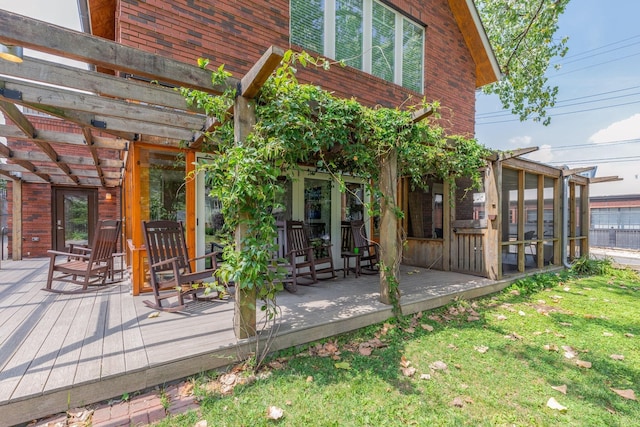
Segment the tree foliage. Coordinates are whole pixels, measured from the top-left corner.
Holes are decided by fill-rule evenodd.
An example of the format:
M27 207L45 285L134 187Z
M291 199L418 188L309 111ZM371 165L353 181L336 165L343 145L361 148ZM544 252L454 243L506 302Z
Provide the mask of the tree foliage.
M523 121L529 118L547 125L551 121L546 111L555 104L559 87L548 84L548 78L545 74L551 65L550 61L556 56L563 57L567 51L567 38L555 39L559 17L564 11L570 0L474 0L504 76L502 80L482 88L485 93L498 95L505 109L509 109Z

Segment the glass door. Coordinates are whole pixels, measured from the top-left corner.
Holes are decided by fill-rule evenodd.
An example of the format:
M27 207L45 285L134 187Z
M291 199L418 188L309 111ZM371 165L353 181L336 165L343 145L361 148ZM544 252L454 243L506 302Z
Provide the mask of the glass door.
M93 232L97 219L97 190L93 189L75 189L53 188L53 212L52 216L54 232L52 233L53 237L53 246L55 250L62 251L68 249L70 245L89 245L93 236Z

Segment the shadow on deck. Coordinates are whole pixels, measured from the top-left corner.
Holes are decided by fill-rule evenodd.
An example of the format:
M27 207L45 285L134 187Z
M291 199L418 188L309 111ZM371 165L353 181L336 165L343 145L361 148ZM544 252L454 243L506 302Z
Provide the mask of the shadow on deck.
M236 340L233 330L234 301L222 303L197 302L180 313L161 313L156 317L148 317L154 311L144 305L145 295L132 297L128 280L92 292L72 295L51 294L40 290L45 284L49 259L33 259L15 262L4 261L0 273L0 411L3 415L0 425L12 425L66 410L70 407L86 405L235 363L255 349L255 340ZM310 342L383 321L392 316L391 307L379 302L379 277L375 275L335 279L307 287L301 286L296 294L284 292L279 295L278 303L282 310L282 320L271 350L277 350ZM442 306L455 298L474 298L501 290L509 284L468 275L402 266L400 281L403 311L407 314Z

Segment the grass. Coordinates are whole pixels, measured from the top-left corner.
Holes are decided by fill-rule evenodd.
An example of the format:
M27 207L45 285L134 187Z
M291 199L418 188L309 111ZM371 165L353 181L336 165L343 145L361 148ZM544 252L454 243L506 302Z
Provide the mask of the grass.
M215 426L378 426L453 426L540 425L623 426L636 425L640 417L640 402L619 396L612 389L633 390L640 398L640 278L632 272L614 270L598 263L590 266L602 271L597 276L537 275L523 279L499 295L471 302L456 301L441 309L407 317L404 321L373 326L298 350L275 354L269 368L258 374L259 379L238 386L228 395L216 390L215 374L197 379L195 391L202 401L200 410L168 418L159 425L190 426L203 419ZM267 408L272 405L283 409L285 415L279 420L267 419ZM559 412L546 406L551 397L566 408ZM563 346L569 346L576 356L567 359ZM250 377L249 371L235 370L237 377ZM578 367L578 360L592 363L590 368ZM566 395L551 388L566 385ZM372 349L370 355L362 355L358 348ZM624 360L615 360L611 355L623 355Z

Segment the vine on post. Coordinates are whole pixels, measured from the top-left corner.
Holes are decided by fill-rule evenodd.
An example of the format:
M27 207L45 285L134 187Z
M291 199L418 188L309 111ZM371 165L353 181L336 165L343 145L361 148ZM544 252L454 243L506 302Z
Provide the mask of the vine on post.
M207 135L207 148L215 153L211 161L198 167L198 172L204 172L213 195L221 201L227 234L231 237L235 228L242 224L246 230L241 251L236 251L230 238L224 253L225 262L220 274L223 280L234 281L238 286L249 289L255 288L269 319L277 315L276 295L283 287L276 279L280 273L272 267L276 236L274 210L280 209L279 202L284 191L283 178L293 179L294 173L303 165L311 165L330 173L344 193L346 186L341 176L344 171L363 178L374 200L385 197L378 188L381 159L392 150L397 150L399 175L410 177L413 186L422 187L426 184L425 176L432 176L449 182L455 189L455 177L468 176L477 186L481 181L481 168L489 151L474 140L456 136L447 136L443 128L427 119L414 123L412 113L417 108L437 109L438 105L425 103L404 110L389 108L369 108L352 99L340 99L317 86L299 83L296 78L296 66L315 66L329 71L332 64L325 59L312 57L306 53L287 51L281 64L264 84L255 100L256 124L245 141L234 141L233 120L229 113L236 94L232 90L218 96L182 88L186 101L203 109L219 122L219 126ZM387 274L395 315L400 313L398 281L394 274ZM214 85L227 79L229 73L221 66L211 74ZM377 213L375 205L370 202L367 207L371 216ZM206 68L209 61L199 60L199 66ZM396 207L396 215L402 218L403 212Z

